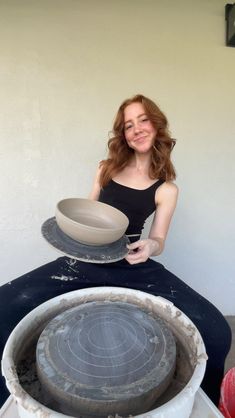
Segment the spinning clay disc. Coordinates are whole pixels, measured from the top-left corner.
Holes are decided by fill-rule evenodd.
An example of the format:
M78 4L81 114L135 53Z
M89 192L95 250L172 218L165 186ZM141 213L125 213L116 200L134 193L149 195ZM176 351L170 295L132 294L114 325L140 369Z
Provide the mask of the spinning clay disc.
M138 414L149 410L156 400L165 390L169 384L175 369L176 347L174 337L164 322L159 318L155 318L133 304L121 302L97 302L85 303L67 310L57 316L47 325L39 338L36 351L38 376L43 386L60 407L62 412L75 414L75 416L85 416L106 417L110 414L125 416Z

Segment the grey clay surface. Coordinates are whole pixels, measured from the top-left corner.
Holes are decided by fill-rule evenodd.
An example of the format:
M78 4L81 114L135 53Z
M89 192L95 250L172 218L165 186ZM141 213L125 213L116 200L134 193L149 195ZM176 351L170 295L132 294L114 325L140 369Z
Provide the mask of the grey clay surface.
M159 397L169 384L174 373L176 358L176 344L172 333L161 319L154 318L132 304L117 302L91 302L68 310L57 316L46 326L39 339L36 350L38 374L44 388L59 404L63 393L63 412L68 413L81 411L85 414L96 414L100 416L119 410L126 414L131 413L135 410L144 411Z
M104 245L95 246L91 245L87 245L74 240L65 234L59 227L58 227L55 216L45 221L42 226L41 231L43 236L48 243L68 257L76 259L82 261L92 263L109 263L121 260L127 255L128 251L126 246L129 242L129 239L124 235L118 240L112 243Z

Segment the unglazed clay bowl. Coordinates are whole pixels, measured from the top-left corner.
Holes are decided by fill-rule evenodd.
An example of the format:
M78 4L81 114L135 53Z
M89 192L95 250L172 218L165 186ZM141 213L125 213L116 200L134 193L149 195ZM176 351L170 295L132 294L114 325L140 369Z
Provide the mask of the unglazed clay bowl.
M90 245L105 245L116 241L124 235L129 223L127 216L117 209L104 203L87 199L79 198L68 198L58 202L55 215L58 226L68 236L77 241Z

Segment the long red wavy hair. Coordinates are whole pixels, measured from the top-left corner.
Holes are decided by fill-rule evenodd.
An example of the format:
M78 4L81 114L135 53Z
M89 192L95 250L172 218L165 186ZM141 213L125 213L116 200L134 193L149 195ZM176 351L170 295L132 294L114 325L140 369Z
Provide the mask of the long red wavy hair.
M124 129L124 111L127 106L133 103L140 102L143 106L146 114L157 132L155 142L152 148L151 163L149 169L149 175L151 179L162 179L166 181L174 180L176 176L175 170L170 158L172 150L175 144L175 140L171 138L168 126L167 118L157 105L151 99L139 94L131 98L124 101L119 108L114 121L112 133L114 135L109 139L108 144L109 154L106 160L101 161L100 185L103 187L119 172L127 165L133 155L134 150L129 147L125 138Z

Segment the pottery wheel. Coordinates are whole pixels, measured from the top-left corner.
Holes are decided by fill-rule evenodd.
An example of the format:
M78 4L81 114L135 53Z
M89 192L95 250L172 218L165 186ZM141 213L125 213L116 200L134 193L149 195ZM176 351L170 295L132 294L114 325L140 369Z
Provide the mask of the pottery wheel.
M129 242L128 238L124 235L123 237L116 241L112 243L105 245L101 245L97 246L87 245L74 240L65 234L58 226L55 217L50 218L43 223L41 230L43 236L46 240L51 245L58 250L71 258L77 259L81 261L92 263L109 263L121 260L127 255L128 251L126 246Z
M174 337L164 322L159 318L154 318L133 304L120 302L89 302L65 311L53 319L46 327L39 338L36 351L38 375L43 386L60 407L63 413L80 414L84 416L106 417L110 414L135 415L149 410L170 383L175 367L176 347Z

